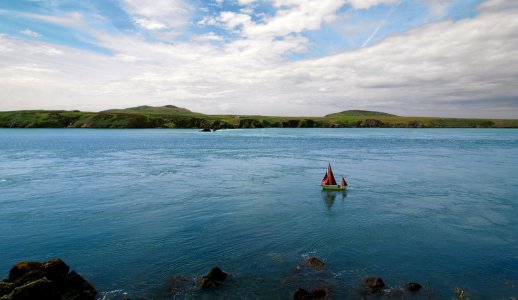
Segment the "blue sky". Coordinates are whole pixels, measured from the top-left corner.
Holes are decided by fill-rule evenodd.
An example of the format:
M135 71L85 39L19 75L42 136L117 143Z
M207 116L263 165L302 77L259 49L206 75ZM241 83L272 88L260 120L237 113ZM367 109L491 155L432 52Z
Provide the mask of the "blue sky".
M91 110L146 104L151 105L175 104L208 113L313 114L319 115L345 109L379 109L402 114L466 116L508 116L511 110L516 113L515 92L502 84L516 74L512 70L502 75L502 80L479 78L472 74L479 66L459 61L468 55L482 55L495 70L501 63L486 55L505 56L514 63L510 53L498 53L499 49L478 49L494 37L489 31L492 19L507 18L508 23L496 43L507 45L514 42L513 12L517 9L516 4L501 0L196 0L159 0L152 2L133 0L2 0L0 4L0 40L6 50L0 52L2 73L14 83L5 87L0 100L0 109L57 108L77 108ZM440 91L434 84L442 83L447 66L455 66L461 88L448 81ZM86 82L104 91L90 94L99 101L89 101L88 88L72 80L73 76L81 77ZM409 53L414 61L406 61L397 53ZM135 94L127 95L122 87L133 87ZM21 81L36 83L20 90ZM102 76L90 69L98 65ZM489 111L482 103L494 104ZM53 83L45 90L43 82ZM372 64L378 61L383 62L378 68ZM460 42L464 52L455 48ZM66 92L58 92L60 83ZM482 86L487 89L485 93L479 93ZM31 75L25 74L31 68Z
M125 8L123 0L89 0L85 1L63 0L5 0L0 2L0 32L23 39L33 39L110 54L110 50L96 44L95 36L83 29L36 18L37 15L60 17L79 13L86 23L97 30L113 34L144 35L151 41L157 39L144 28L135 23L133 16ZM350 4L344 3L337 12L338 20L315 30L307 30L302 33L313 43L309 50L293 58L322 56L348 49L361 48L368 39L368 44L373 44L392 34L403 32L427 23L443 19L457 19L476 17L476 6L481 0L463 1L443 1L444 9L437 11L434 5L430 5L430 1L403 0L380 4L366 9L356 9ZM229 11L238 13L248 5L241 5L236 1L195 0L189 2L190 8L187 25L180 34L167 42L171 42L188 40L198 35L215 32L226 40L236 39L235 33L215 25L203 25L198 23L206 17L217 18L220 13ZM275 15L277 9L268 1L257 1L252 7L253 12L252 16L256 22L261 22L261 13L271 17ZM37 33L37 37L24 34L27 29ZM381 25L380 29L373 35L376 28Z

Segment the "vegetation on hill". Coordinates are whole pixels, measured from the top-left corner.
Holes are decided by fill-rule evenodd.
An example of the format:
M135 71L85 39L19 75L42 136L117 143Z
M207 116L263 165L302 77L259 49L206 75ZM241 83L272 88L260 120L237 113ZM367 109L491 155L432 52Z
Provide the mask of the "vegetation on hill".
M331 117L350 116L390 116L395 117L396 115L391 114L387 113L374 111L356 110L346 110L348 111L343 111L341 112L328 115L325 116L327 117Z
M296 128L340 128L363 127L400 128L452 128L456 127L475 128L518 128L518 120L488 119L439 118L421 117L403 117L379 112L359 111L347 111L322 117L293 117L257 116L206 115L189 111L189 110L173 106L155 107L142 106L134 108L96 112L64 111L60 110L52 111L45 111L41 110L0 112L0 127L7 128L210 128L214 129L247 128L283 127Z
M101 113L133 113L152 114L175 115L203 115L199 113L194 113L187 109L171 105L167 105L159 107L156 107L144 105L145 106L141 106L123 109L114 109L103 111Z

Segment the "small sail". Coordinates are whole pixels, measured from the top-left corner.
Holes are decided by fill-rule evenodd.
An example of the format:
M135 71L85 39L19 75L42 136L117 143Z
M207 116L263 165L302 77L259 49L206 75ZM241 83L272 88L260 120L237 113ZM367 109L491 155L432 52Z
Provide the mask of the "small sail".
M328 174L327 171L322 181L321 185L328 185Z
M337 185L337 183L333 174L330 163L329 162L327 174L328 174L328 185Z
M343 187L347 186L347 182L345 180L343 176L342 177L342 185Z

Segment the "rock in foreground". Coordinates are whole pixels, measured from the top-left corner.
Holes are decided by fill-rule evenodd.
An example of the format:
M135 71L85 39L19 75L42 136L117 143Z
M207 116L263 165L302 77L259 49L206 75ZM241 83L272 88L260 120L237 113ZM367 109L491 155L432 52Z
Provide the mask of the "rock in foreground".
M404 288L405 288L406 291L415 292L419 291L422 287L420 284L412 282L405 284Z
M229 274L223 271L218 267L214 267L216 268L212 268L208 274L202 277L199 284L200 288L204 289L209 288L215 287L221 284L225 280L228 275Z
M311 268L317 270L321 270L325 269L325 263L317 257L311 256L302 260L301 263L302 266Z
M385 285L382 279L378 277L366 277L368 278L364 278L362 284L365 292L372 293L377 293L382 291Z
M309 292L303 288L299 288L295 293L292 299L299 300L319 299L323 299L327 296L327 292L324 290L326 289L318 288L313 288L311 292Z
M21 262L12 267L9 273L9 277L0 283L0 300L31 299L47 299L51 300L56 299L80 299L84 300L95 299L97 292L94 287L78 274L70 269L68 265L58 258L54 258L47 262Z

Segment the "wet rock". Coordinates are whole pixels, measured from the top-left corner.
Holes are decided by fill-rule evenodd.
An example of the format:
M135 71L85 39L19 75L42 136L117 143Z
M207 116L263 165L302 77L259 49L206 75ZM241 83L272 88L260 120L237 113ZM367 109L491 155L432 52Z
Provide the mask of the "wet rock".
M202 277L202 278L199 285L201 289L211 288L215 287L221 284L225 280L228 275L228 273L222 271L219 267L214 267L216 268L212 268L208 274Z
M31 282L21 286L15 288L6 298L12 300L33 299L60 299L58 292L54 283L46 278L42 278Z
M42 263L38 262L19 262L10 269L8 280L11 282L15 281L29 272L41 269L42 265Z
M72 271L65 276L63 281L63 285L60 290L63 295L68 297L63 298L70 299L95 299L97 292L95 288L91 285L82 277L77 273Z
M382 279L378 277L368 277L363 279L362 284L364 288L365 291L372 293L376 293L381 292L385 285Z
M405 284L404 288L406 291L415 292L419 291L422 287L420 284L412 282Z
M293 299L298 300L309 299L310 295L310 294L307 290L300 288L294 293Z
M303 266L312 268L316 270L321 270L325 269L325 264L323 261L316 257L311 256L306 258L301 261L301 265Z
M204 128L199 131L201 132L211 132L211 129L209 128Z
M295 300L316 299L321 299L326 297L327 293L324 289L320 288L313 288L311 292L309 292L306 290L302 288L298 288L293 297Z
M13 284L8 282L0 281L0 296L3 295L9 294L15 288Z
M18 263L11 268L8 279L0 282L0 299L82 299L86 300L91 299L95 299L97 292L94 287L74 271L69 271L70 269L68 265L60 259L54 258L45 263L37 262L22 262Z
M47 262L42 265L43 270L47 272L48 275L50 280L58 279L68 274L70 270L69 266L59 258L53 258Z
M325 298L327 295L327 293L325 289L319 288L313 288L311 292L311 297L314 299L318 299Z

